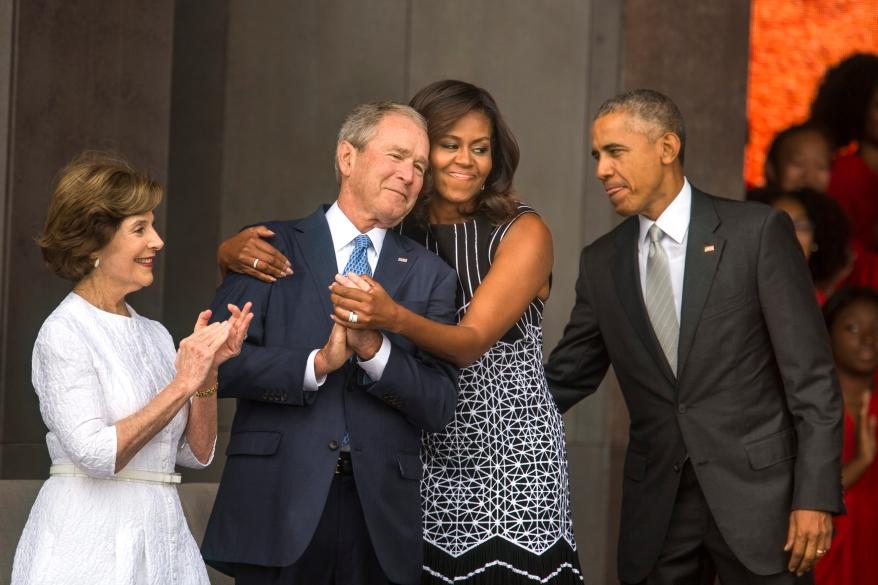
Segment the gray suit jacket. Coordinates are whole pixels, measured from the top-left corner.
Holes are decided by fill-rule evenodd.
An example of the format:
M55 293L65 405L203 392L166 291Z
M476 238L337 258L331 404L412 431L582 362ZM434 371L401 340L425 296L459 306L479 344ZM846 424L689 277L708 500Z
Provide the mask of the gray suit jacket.
M827 336L804 259L787 216L764 205L720 199L693 189L691 217L688 238L678 353L678 374L675 378L653 332L642 297L637 260L638 218L631 217L582 252L575 305L562 339L550 357L546 372L559 407L564 411L596 389L612 362L630 414L630 439L624 467L623 497L618 558L620 579L627 582L641 582L656 563L667 530L683 462L688 455L721 534L742 563L758 575L783 571L789 557L783 550L791 508L816 509L838 514L843 511L840 480L843 408Z

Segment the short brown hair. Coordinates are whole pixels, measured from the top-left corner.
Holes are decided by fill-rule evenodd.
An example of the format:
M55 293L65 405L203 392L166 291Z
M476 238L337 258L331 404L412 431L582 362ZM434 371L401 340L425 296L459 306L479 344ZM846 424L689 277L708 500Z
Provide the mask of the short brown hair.
M86 151L78 156L62 169L49 204L44 232L37 240L44 259L51 270L61 277L77 282L90 273L94 265L93 254L107 245L113 237L122 221L127 217L152 211L162 200L163 188L146 174L137 171L120 155L103 152Z
M473 210L460 210L469 214L483 213L495 226L513 217L518 203L514 200L513 178L519 162L520 152L517 141L502 116L494 99L486 90L466 82L454 80L442 80L430 84L418 91L409 104L423 115L427 122L431 147L438 139L447 134L458 120L473 111L482 113L490 120L492 132L491 149L492 167L483 189L477 196ZM429 175L413 212L416 219L426 223L426 210L431 197L436 195Z

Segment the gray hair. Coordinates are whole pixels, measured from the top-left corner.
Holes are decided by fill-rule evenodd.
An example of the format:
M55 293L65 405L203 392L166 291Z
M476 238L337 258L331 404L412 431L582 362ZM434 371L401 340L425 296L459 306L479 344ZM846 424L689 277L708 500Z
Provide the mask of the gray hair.
M374 137L378 125L385 116L392 114L404 116L413 121L427 133L427 123L423 116L410 106L390 101L382 101L359 105L347 116L339 131L337 145L344 141L351 144L357 151L361 151ZM335 174L337 181L340 181L340 172L336 156L335 163Z
M668 97L657 91L649 89L636 89L618 95L604 102L600 107L594 119L610 114L623 112L633 115L655 127L659 132L650 133L650 140L658 139L658 134L672 132L678 136L681 143L679 155L679 159L682 165L684 159L686 136L685 127L683 117L677 105Z

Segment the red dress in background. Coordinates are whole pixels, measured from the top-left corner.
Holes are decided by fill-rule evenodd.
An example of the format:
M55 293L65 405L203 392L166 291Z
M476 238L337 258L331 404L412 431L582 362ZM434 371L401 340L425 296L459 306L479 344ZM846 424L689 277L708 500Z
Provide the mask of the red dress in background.
M840 205L850 220L853 240L866 250L875 250L878 246L876 242L876 224L878 224L878 174L873 171L856 152L839 156L833 164L828 192Z
M845 494L846 516L833 517L834 536L830 550L814 567L815 585L855 585L878 584L878 460L875 461ZM845 464L854 456L856 448L856 423L846 410L844 422L844 440L842 460ZM878 417L878 392L870 404L870 414Z
M868 287L878 290L878 252L871 249L864 248L859 241L851 241L851 249L854 255L854 264L851 272L849 276L845 281L845 285L849 286Z
M855 286L865 286L878 289L878 176L857 153L853 152L839 157L833 164L828 192L839 204L851 223L851 248L855 256L854 266L845 284Z

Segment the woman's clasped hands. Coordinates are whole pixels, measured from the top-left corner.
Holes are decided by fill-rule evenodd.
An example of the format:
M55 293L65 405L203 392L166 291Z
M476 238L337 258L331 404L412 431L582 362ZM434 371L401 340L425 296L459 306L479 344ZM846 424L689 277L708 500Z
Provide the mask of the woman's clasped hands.
M252 304L248 301L241 310L233 304L227 305L231 315L226 321L209 324L212 313L209 309L199 314L192 334L180 342L175 364L177 372L177 380L185 385L193 393L204 387L207 381L215 379L218 367L227 360L239 354L253 315L251 311Z

